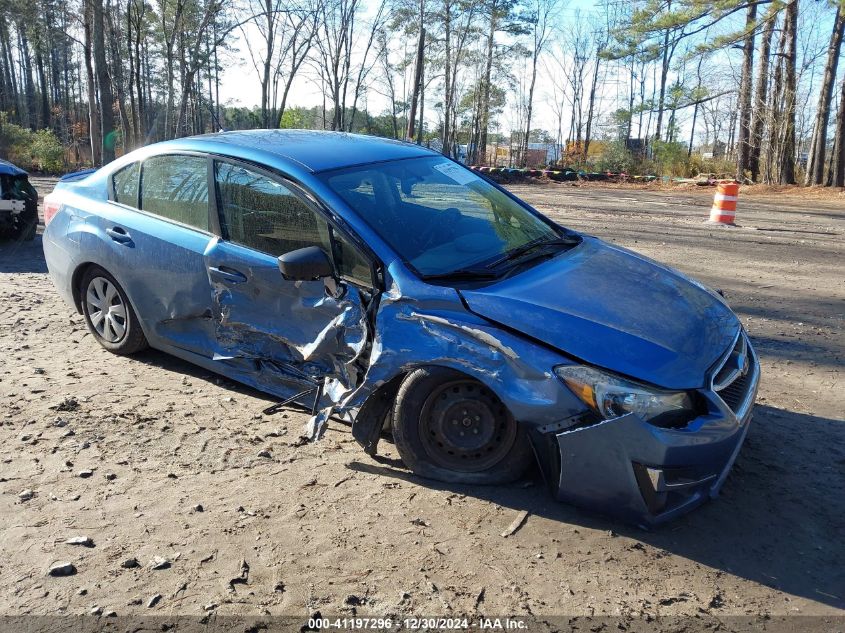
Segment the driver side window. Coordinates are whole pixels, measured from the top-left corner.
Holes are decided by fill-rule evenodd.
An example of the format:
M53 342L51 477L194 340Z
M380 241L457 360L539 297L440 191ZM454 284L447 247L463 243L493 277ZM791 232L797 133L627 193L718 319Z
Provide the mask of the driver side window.
M218 209L224 239L275 256L309 246L319 246L330 253L328 225L325 220L317 214L292 191L281 182L240 166L226 163L215 163L215 177L219 200Z

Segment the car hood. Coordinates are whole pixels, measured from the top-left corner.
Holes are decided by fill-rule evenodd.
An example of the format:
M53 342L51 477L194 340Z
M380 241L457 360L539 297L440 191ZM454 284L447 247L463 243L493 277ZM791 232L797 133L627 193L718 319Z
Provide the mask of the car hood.
M717 294L677 272L630 251L610 245L596 238L586 237L580 245L526 271L483 288L461 291L469 309L480 316L527 335L583 362L669 389L691 389L705 386L708 371L734 341L741 326L738 319Z

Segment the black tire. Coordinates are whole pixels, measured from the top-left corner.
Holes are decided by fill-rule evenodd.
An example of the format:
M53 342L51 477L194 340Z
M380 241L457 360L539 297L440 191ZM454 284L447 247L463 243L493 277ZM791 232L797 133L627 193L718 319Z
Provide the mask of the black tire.
M148 344L136 314L123 289L111 274L97 266L90 266L81 279L79 289L82 309L88 329L101 346L115 354L128 355L146 349ZM97 301L97 287L101 285L99 280L104 280L112 286L119 299L113 297L108 303L110 309L119 305L123 307L123 316L114 315L107 318L100 314L97 320L97 305L93 302ZM105 333L97 328L92 320L92 314L99 324L111 321L105 328ZM89 288L95 294L89 297ZM122 332L118 331L122 326Z
M5 235L14 240L19 241L33 241L37 232L38 219L37 212L33 212L28 203L26 208L14 221L11 227L6 231Z
M27 241L33 241L37 233L38 220L37 207L37 203L27 203L27 207L20 217L20 239Z
M441 367L426 367L411 372L403 381L398 392L393 411L393 439L404 464L419 476L446 482L469 484L501 484L518 480L532 463L533 454L526 434L504 405L491 390L461 372Z

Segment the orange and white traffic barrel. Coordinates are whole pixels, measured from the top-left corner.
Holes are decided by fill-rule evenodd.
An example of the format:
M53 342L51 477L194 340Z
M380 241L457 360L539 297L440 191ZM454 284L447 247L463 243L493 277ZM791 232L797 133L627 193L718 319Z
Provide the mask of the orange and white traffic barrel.
M736 207L738 198L739 184L735 182L721 182L717 184L717 190L711 210L709 220L711 222L730 225L735 225Z

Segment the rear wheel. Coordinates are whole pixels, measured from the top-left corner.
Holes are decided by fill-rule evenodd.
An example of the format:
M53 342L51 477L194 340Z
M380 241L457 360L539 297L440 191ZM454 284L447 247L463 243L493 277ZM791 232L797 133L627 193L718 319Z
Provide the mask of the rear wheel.
M519 478L531 464L532 452L524 432L504 405L493 392L480 383L457 371L437 366L417 370L408 375L400 387L393 413L393 433L396 446L405 464L418 475L447 482L482 484L506 483Z
M111 274L99 267L91 267L83 275L80 286L80 293L84 316L89 330L97 341L106 349L117 354L125 355L134 353L147 347L147 342L137 317L123 290Z

